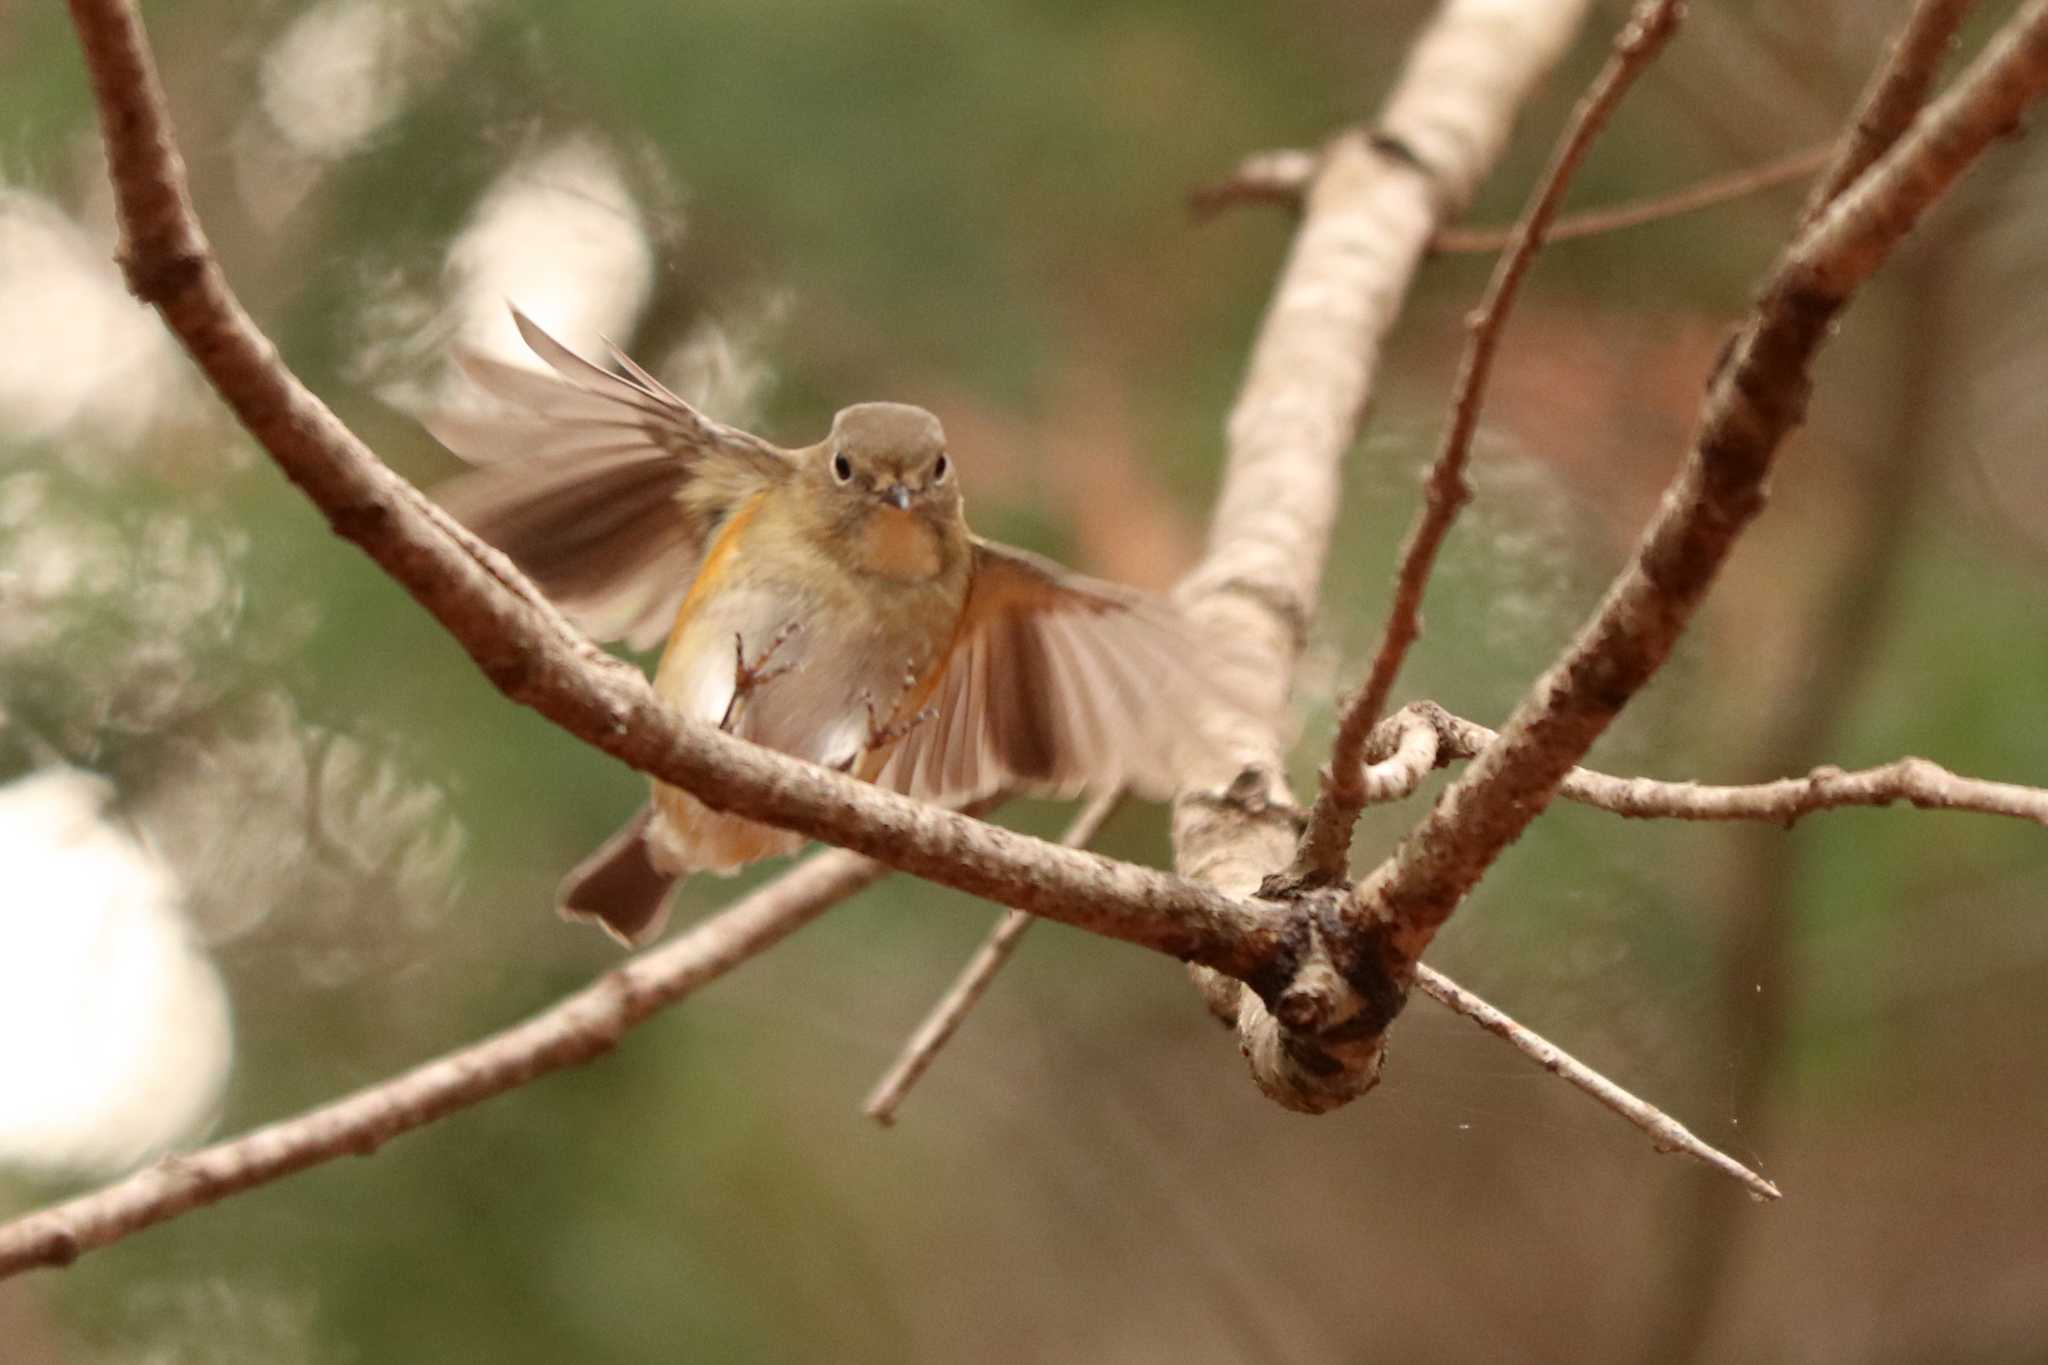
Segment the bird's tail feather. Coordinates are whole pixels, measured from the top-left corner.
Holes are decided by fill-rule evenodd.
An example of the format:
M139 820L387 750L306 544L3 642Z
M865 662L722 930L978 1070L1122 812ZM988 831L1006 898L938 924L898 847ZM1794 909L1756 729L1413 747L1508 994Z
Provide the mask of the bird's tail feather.
M646 805L614 835L567 874L558 891L558 909L565 918L594 923L626 946L637 946L657 936L667 920L667 899L678 878L655 867L645 839L654 809Z

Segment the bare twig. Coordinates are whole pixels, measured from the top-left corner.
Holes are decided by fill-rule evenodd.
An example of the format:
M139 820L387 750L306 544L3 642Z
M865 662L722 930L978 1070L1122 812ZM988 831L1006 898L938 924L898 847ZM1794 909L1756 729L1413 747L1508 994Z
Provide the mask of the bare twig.
M1610 775L1579 767L1570 768L1557 789L1557 795L1628 818L1704 821L1757 821L1789 825L1814 812L1851 807L1883 807L1903 801L1923 809L1942 809L2008 816L2048 826L2048 790L1961 776L1924 758L1908 756L1877 767L1851 772L1830 765L1817 767L1805 776L1744 785L1713 785ZM1440 731L1440 761L1475 757L1500 738L1496 732L1425 703L1408 706L1383 723L1381 729L1419 714L1431 716Z
M1416 965L1416 986L1429 996L1481 1026L1647 1133L1659 1152L1684 1154L1743 1184L1758 1199L1776 1200L1782 1196L1775 1184L1698 1138L1678 1121L1623 1088L1427 966Z
M590 985L517 1025L392 1078L302 1114L187 1155L173 1156L112 1185L0 1226L0 1278L35 1267L65 1265L84 1253L191 1210L339 1157L368 1154L396 1137L558 1070L586 1063L610 1050L629 1029L783 940L822 912L886 875L884 865L841 851L826 851L680 936L606 973Z
M1829 164L1836 153L1833 142L1792 153L1759 165L1711 177L1672 192L1556 217L1544 237L1548 244L1576 240L1657 223L1764 192L1812 176ZM1316 153L1297 149L1277 149L1248 156L1228 179L1195 188L1189 195L1190 213L1201 222L1239 204L1272 204L1297 209L1320 161ZM1430 251L1451 254L1487 254L1502 251L1513 242L1518 223L1499 226L1444 227L1433 236Z
M1485 390L1510 308L1576 170L1629 88L1674 34L1685 10L1681 0L1641 0L1615 39L1611 55L1580 102L1468 325L1470 334L1455 385L1449 421L1425 487L1425 500L1403 546L1390 610L1364 686L1343 705L1328 765L1294 860L1292 875L1299 884L1334 884L1345 875L1351 835L1366 798L1360 774L1367 736L1382 714L1406 653L1421 631L1421 602L1439 549L1459 511L1472 495L1464 471Z
M1833 142L1798 151L1756 166L1705 179L1676 191L1558 217L1544 236L1549 245L1658 223L1777 188L1813 176L1836 155ZM1438 252L1475 254L1502 251L1514 241L1515 225L1496 227L1452 227L1439 233L1431 246Z
M1975 0L1918 0L1884 61L1864 93L1849 133L1800 214L1800 228L1810 226L1841 193L1895 143L1924 108L1956 34Z
M1206 556L1183 592L1189 610L1211 634L1256 662L1275 716L1280 716L1314 604L1337 508L1341 459L1355 437L1376 377L1379 350L1437 227L1461 209L1500 153L1520 104L1579 29L1586 0L1501 5L1494 0L1447 0L1420 35L1371 135L1353 131L1335 139L1323 150L1286 267L1277 283L1228 424L1228 456ZM1333 1109L1371 1087L1376 1053L1280 1024L1266 1000L1295 999L1302 1020L1341 1015L1356 1004L1313 929L1299 946L1304 966L1287 986L1261 994L1197 974L1212 1009L1234 1025L1257 1084L1281 1104L1310 1111ZM1183 873L1237 894L1250 894L1267 875L1286 866L1300 830L1285 781L1284 742L1277 722L1247 724L1228 738L1239 764L1207 790L1185 790L1173 813L1177 865Z
M988 988L1035 918L1024 911L1006 911L949 989L914 1032L894 1064L872 1090L864 1103L864 1114L885 1126L894 1123L895 1111ZM1095 799L1074 819L1060 841L1069 847L1085 847L1113 814L1122 799L1120 792L1109 792Z
M1229 208L1245 204L1267 204L1298 209L1318 169L1321 157L1315 152L1298 149L1275 149L1252 154L1244 159L1226 179L1197 187L1188 193L1188 211L1195 222L1207 221Z
M1763 506L1762 486L1781 440L1803 415L1810 364L1844 305L1924 212L2048 87L2048 0L2028 0L1952 88L1795 242L1771 277L1712 384L1692 453L1625 571L1565 655L1539 680L1503 731L1354 895L1344 919L1357 934L1380 936L1376 969L1398 973L1414 962L1457 903L1545 805L1580 757L1667 656L1744 527Z

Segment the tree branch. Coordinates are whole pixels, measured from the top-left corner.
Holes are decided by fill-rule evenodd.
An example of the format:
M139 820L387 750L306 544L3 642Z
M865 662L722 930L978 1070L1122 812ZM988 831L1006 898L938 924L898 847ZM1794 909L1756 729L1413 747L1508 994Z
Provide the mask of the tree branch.
M1544 236L1548 245L1654 224L1777 188L1812 176L1829 164L1836 152L1833 142L1794 152L1765 163L1705 179L1675 191L1558 217ZM1502 251L1513 242L1517 224L1503 227L1460 227L1444 229L1432 244L1435 251L1457 254L1476 254Z
M1928 759L1908 756L1877 767L1850 772L1831 765L1816 766L1808 775L1743 785L1714 785L1612 775L1574 766L1557 787L1556 795L1627 818L1699 821L1753 821L1791 825L1813 812L1853 807L1884 807L1904 801L1916 807L2007 816L2048 826L2048 789L1960 776ZM1435 766L1477 757L1500 739L1498 732L1451 714L1432 702L1417 702L1401 709L1374 728L1367 755L1398 743L1401 753L1420 755L1425 746L1417 730L1431 732L1427 747ZM1367 766L1368 785L1378 784L1368 803L1407 796L1414 786L1398 758ZM1398 767L1399 781L1389 776Z
M886 866L844 851L825 851L683 934L598 977L592 984L519 1024L342 1099L189 1154L171 1157L102 1189L0 1225L0 1279L39 1266L64 1266L83 1254L186 1212L339 1157L369 1154L391 1139L556 1071L588 1062L608 1052L628 1030L778 943L837 903L887 875Z
M1332 885L1345 877L1352 833L1367 798L1360 773L1367 736L1383 712L1406 653L1421 632L1421 602L1439 550L1455 518L1473 494L1464 474L1483 396L1510 309L1578 166L1635 80L1675 33L1684 8L1680 0L1641 0L1614 40L1612 54L1580 102L1475 311L1468 317L1469 341L1462 358L1444 438L1425 484L1425 500L1402 548L1392 604L1364 686L1342 707L1329 764L1322 770L1320 788L1290 870L1291 885Z
M1556 217L1544 238L1548 244L1576 240L1661 222L1773 189L1812 176L1831 164L1837 149L1832 141L1750 167L1707 178L1674 191ZM1198 187L1189 193L1190 213L1203 222L1230 207L1242 204L1271 204L1298 209L1319 164L1318 153L1299 149L1278 149L1251 154L1227 179ZM1519 223L1500 226L1444 227L1431 239L1430 251L1451 254L1482 254L1502 251L1512 244Z
M1956 34L1976 0L1918 0L1861 100L1849 133L1811 193L1798 221L1801 228L1809 227L1844 190L1896 143L1924 108Z
M162 94L132 0L70 0L99 105L123 238L122 261L133 291L156 308L242 422L342 535L360 547L436 617L501 691L627 764L689 791L709 805L853 849L952 887L1276 987L1290 975L1285 920L1181 878L1059 847L902 797L682 719L657 699L643 676L584 642L507 561L459 530L422 495L388 469L286 368L233 296L192 213Z
M1803 416L1810 364L1843 306L1923 213L2048 85L2048 0L2028 0L1951 90L1797 239L1773 274L1710 388L1692 453L1629 564L1566 654L1537 683L1495 743L1444 793L1431 812L1357 890L1341 914L1357 945L1378 936L1379 961L1345 964L1350 971L1407 973L1439 927L1500 852L1520 834L1619 710L1660 666L1743 529L1763 506L1763 485L1781 440Z
M1776 1185L1700 1139L1678 1121L1618 1085L1423 963L1416 966L1416 984L1426 995L1470 1019L1649 1134L1658 1151L1684 1154L1743 1184L1756 1198L1774 1200L1782 1196Z
M1004 913L955 981L914 1032L899 1057L871 1091L862 1108L866 1116L886 1126L894 1123L895 1111L984 994L1036 918L1025 912L1012 910ZM1122 792L1111 792L1094 799L1072 822L1060 841L1066 846L1083 847L1092 840L1122 802Z

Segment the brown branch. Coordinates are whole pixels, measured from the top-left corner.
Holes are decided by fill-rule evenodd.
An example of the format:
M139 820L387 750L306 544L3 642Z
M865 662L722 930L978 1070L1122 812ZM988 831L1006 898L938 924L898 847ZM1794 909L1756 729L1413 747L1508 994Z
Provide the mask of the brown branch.
M1836 146L1828 142L1759 165L1710 177L1675 191L1556 217L1544 237L1549 244L1592 237L1653 224L1711 208L1807 178L1831 164ZM1189 191L1189 212L1198 221L1204 221L1240 204L1268 204L1297 209L1320 161L1316 153L1297 149L1276 149L1248 156L1228 178ZM1449 254L1486 254L1502 251L1513 242L1518 223L1498 226L1446 227L1438 231L1430 243L1430 251Z
M1810 364L1844 305L1930 205L2048 88L2048 0L2028 0L1954 86L1793 244L1769 280L1711 386L1692 453L1629 564L1565 655L1538 681L1500 736L1440 798L1432 811L1357 890L1342 914L1347 928L1379 939L1377 963L1345 963L1350 972L1405 974L1464 895L1554 795L1560 783L1620 709L1660 667L1746 524L1762 509L1763 485L1781 441L1804 414Z
M1894 287L1908 310L1898 325L1900 380L1891 391L1888 437L1871 450L1831 539L1844 545L1832 562L1815 565L1818 591L1799 611L1805 625L1798 686L1779 691L1750 742L1746 767L1759 778L1824 763L1878 672L1885 625L1895 617L1907 575L1911 529L1940 468L1942 396L1970 370L1954 321L1957 282L1970 274L1971 245L1980 239L1968 221L1981 196L1962 214L1946 214L1940 237L1915 252ZM1717 880L1717 964L1707 1010L1691 1031L1710 1047L1715 1088L1725 1112L1739 1114L1749 1148L1765 1150L1782 1126L1774 1092L1791 1054L1799 1013L1801 893L1813 850L1758 826L1717 852L1726 870ZM1661 1326L1646 1357L1694 1360L1719 1319L1747 1244L1720 1191L1697 1179L1670 1220L1675 1252ZM1947 787L1966 799L1942 805L1989 811L1996 786L1943 776L1945 781L1919 783L1923 791ZM2033 800L2034 817L2048 824L2048 792ZM1913 800L1910 781L1884 785ZM1894 769L1921 766L1921 760L1902 760Z
M1956 33L1975 0L1918 0L1861 100L1850 131L1799 215L1800 228L1810 226L1842 192L1897 142L1925 106Z
M658 948L650 950L597 978L592 984L520 1023L407 1072L302 1114L189 1154L171 1157L111 1185L0 1226L0 1278L35 1267L66 1265L82 1254L194 1209L339 1157L368 1154L395 1138L545 1075L599 1058L637 1024L773 946L835 904L887 875L883 864L840 851L826 851Z
M1416 984L1425 994L1476 1023L1649 1134L1659 1152L1684 1154L1743 1184L1756 1198L1774 1200L1782 1196L1776 1185L1724 1153L1701 1140L1678 1121L1618 1085L1426 965L1416 965Z
M1658 223L1777 188L1812 176L1828 165L1836 152L1833 142L1798 151L1759 165L1705 179L1676 191L1558 217L1544 235L1549 245ZM1479 254L1501 251L1513 242L1517 225L1449 228L1438 234L1431 247L1438 252Z
M1288 976L1285 920L1184 879L1058 847L898 796L683 720L658 700L640 672L610 660L578 637L503 558L453 531L448 519L384 465L288 371L231 293L193 214L158 80L131 0L70 0L101 114L123 238L122 259L132 290L156 308L242 422L341 534L359 546L437 618L505 694L629 765L690 791L709 805L848 847L946 885L1243 977Z
M1366 797L1360 774L1368 734L1380 718L1406 654L1421 632L1421 602L1440 547L1458 514L1473 494L1464 474L1488 378L1516 295L1578 166L1632 84L1674 34L1685 10L1681 0L1640 0L1615 38L1611 55L1581 100L1477 307L1468 320L1469 337L1454 388L1449 422L1425 486L1425 500L1404 544L1396 575L1393 600L1365 684L1342 708L1332 750L1290 872L1291 885L1333 885L1345 876L1352 833Z
M1584 0L1502 6L1485 0L1447 0L1419 37L1383 108L1375 135L1351 132L1328 143L1306 195L1303 218L1250 357L1247 373L1227 425L1228 456L1206 557L1184 589L1185 605L1210 633L1254 661L1269 688L1270 715L1281 715L1317 592L1338 503L1340 463L1356 434L1376 377L1379 350L1437 227L1461 209L1498 156L1519 106L1575 34L1587 7ZM1371 1087L1377 1053L1315 1032L1314 1021L1354 1012L1359 1005L1308 915L1296 914L1299 971L1273 999L1303 1025L1283 1025L1260 995L1197 973L1212 1010L1234 1025L1257 1084L1281 1104L1315 1113L1337 1107ZM1228 738L1239 763L1206 790L1184 792L1173 811L1177 866L1183 873L1242 896L1289 862L1300 829L1285 779L1284 744L1277 722L1245 725Z
M1004 913L950 988L914 1032L898 1058L865 1099L863 1113L885 1126L893 1124L896 1110L989 987L1036 917L1013 909ZM1073 821L1060 840L1066 846L1083 847L1092 840L1122 802L1121 792L1110 792L1092 801Z

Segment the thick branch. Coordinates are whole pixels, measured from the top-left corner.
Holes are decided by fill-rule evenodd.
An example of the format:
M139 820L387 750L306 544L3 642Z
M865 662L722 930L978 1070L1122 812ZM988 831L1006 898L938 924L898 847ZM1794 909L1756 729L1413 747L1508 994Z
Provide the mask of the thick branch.
M455 531L448 519L383 464L286 369L229 290L189 205L183 171L140 23L129 0L70 0L101 112L123 237L122 260L134 292L155 306L241 421L344 536L357 544L436 617L502 691L627 764L687 789L711 806L803 832L965 891L1244 977L1288 972L1282 920L1187 880L1058 847L901 797L681 719L659 701L638 671L607 659L575 634L502 557Z
M1746 524L1763 506L1763 484L1781 441L1804 413L1810 364L1843 306L1932 202L2048 87L2048 0L2029 0L1963 77L1792 246L1770 280L1710 389L1692 454L1627 568L1562 659L1540 679L1504 730L1356 894L1344 917L1357 932L1382 934L1383 959L1372 969L1405 972L1497 855L1520 834L1611 720L1660 666Z
M1583 0L1504 5L1495 0L1447 0L1420 38L1386 105L1376 136L1350 133L1328 144L1307 194L1304 216L1251 355L1246 378L1228 423L1228 459L1207 555L1185 590L1188 606L1209 631L1255 657L1271 688L1271 715L1280 715L1317 592L1338 501L1338 464L1355 436L1375 379L1379 349L1436 228L1461 208L1496 158L1524 98L1570 40L1587 9ZM1298 833L1277 725L1249 725L1231 737L1240 767L1220 791L1184 795L1175 808L1176 863L1184 873L1242 896L1287 864ZM1316 1112L1336 1107L1371 1087L1378 1051L1282 1028L1261 1001L1227 982L1203 982L1213 1009L1234 1023L1258 1084L1283 1104ZM1335 990L1343 980L1326 970L1311 974Z
M1367 736L1382 714L1406 654L1421 632L1421 602L1440 547L1457 515L1472 495L1465 471L1485 389L1511 307L1579 164L1637 77L1673 36L1684 11L1680 0L1642 0L1615 39L1612 54L1579 104L1504 254L1499 258L1481 301L1468 322L1470 335L1456 380L1449 421L1426 484L1424 502L1402 548L1392 603L1365 684L1342 707L1329 765L1322 771L1319 791L1295 857L1292 874L1296 884L1332 884L1344 878L1353 828L1367 798L1361 775Z

